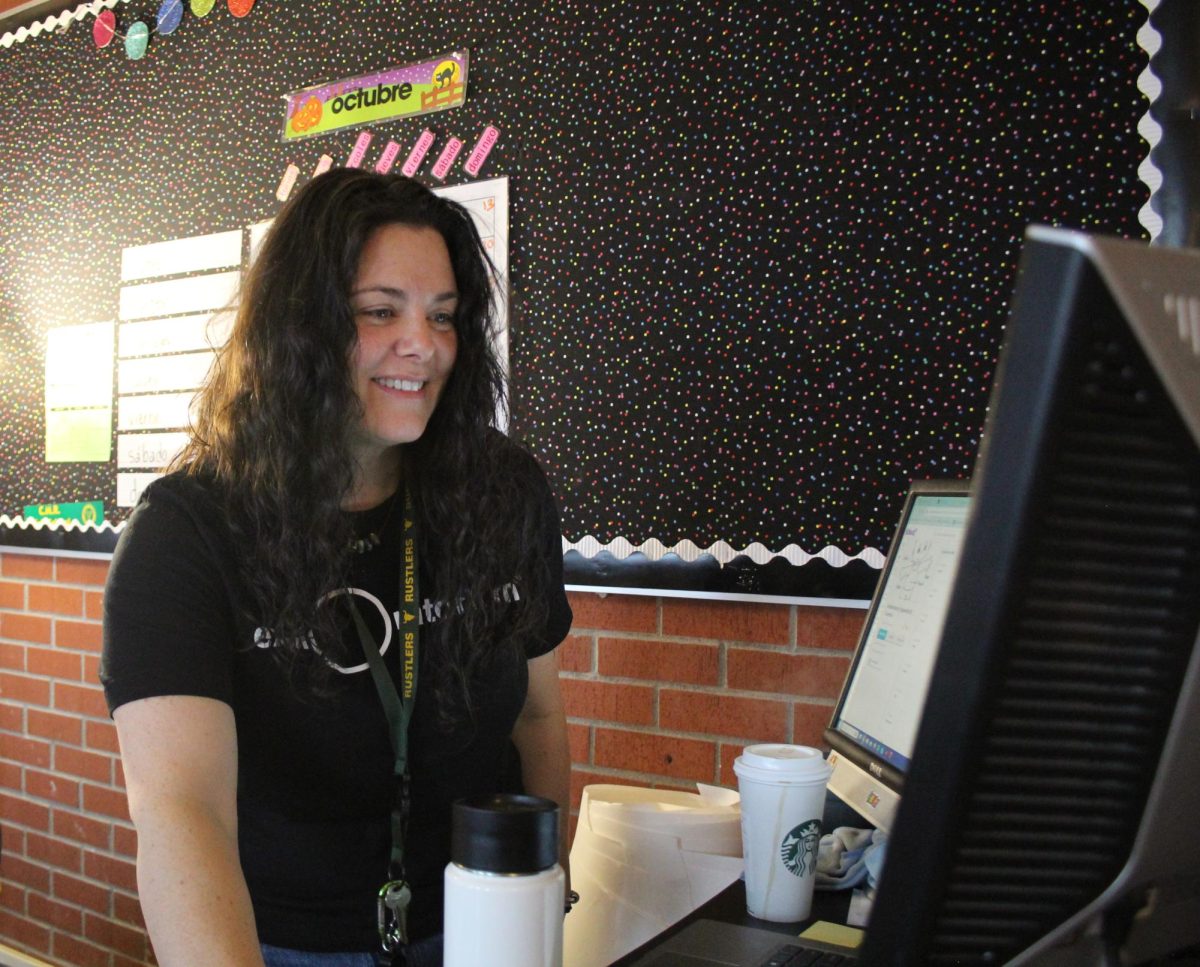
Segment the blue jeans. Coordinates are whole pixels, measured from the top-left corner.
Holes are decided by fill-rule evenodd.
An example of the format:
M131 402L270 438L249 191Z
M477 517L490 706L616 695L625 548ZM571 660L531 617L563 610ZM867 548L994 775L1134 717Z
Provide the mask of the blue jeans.
M379 967L390 963L382 954L364 953L327 953L293 950L262 944L261 948L266 967ZM396 962L403 963L408 967L441 967L443 944L441 934L416 942L405 949L405 959Z
M266 967L377 967L378 961L373 953L329 953L302 951L276 947L264 944L260 946Z

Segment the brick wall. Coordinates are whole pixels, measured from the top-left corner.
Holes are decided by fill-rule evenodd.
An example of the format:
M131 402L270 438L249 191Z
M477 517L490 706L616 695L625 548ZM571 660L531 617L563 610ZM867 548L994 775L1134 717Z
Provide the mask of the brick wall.
M108 562L16 554L0 555L0 943L67 967L132 967L153 963L137 902L135 871L136 838L128 817L115 732L97 684L102 590ZM758 740L818 743L864 616L861 611L623 596L572 595L575 625L560 653L572 748L574 802L587 782L612 782L694 789L695 780L733 785L731 763L744 745Z

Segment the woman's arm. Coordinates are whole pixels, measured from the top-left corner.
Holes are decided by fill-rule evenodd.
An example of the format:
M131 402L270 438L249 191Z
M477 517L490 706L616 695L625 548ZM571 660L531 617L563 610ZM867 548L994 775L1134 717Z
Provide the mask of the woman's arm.
M113 716L118 732L130 809L138 835L137 877L141 904L158 963L164 967L263 967L249 896L238 858L236 800L237 764L235 723L231 707L213 699L190 696L163 696L137 700L116 708Z
M568 840L570 785L570 763L565 716L559 683L556 652L552 651L528 661L529 687L525 703L514 728L513 737L520 757L524 786L527 793L553 800L561 807L559 862L568 875L569 889Z

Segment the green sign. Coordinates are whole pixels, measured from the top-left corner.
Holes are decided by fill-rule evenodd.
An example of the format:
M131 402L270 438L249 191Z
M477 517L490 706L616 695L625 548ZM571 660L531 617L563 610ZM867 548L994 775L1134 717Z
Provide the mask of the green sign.
M57 503L51 502L29 505L24 508L24 516L29 519L72 520L85 524L97 525L104 520L103 504L100 500L83 502Z

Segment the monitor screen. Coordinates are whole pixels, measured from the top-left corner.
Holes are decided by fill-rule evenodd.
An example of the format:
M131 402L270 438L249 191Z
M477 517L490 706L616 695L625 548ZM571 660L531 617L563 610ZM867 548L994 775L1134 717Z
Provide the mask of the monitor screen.
M941 631L967 515L967 494L915 492L912 497L865 632L832 727L903 772L907 769Z
M831 791L876 826L887 830L897 803L903 775L907 770L940 637L967 518L968 484L962 481L915 481L909 492L850 669L825 737L831 748Z

